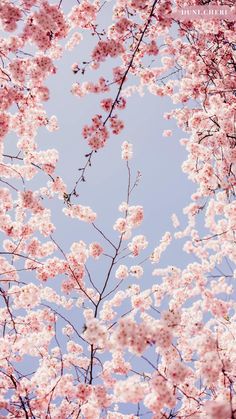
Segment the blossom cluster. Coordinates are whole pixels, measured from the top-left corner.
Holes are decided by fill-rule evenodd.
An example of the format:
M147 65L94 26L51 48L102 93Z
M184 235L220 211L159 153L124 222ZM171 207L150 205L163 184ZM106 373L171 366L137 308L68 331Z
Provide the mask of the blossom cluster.
M200 19L182 22L172 21L173 3L169 0L118 0L114 2L111 20L108 24L102 13L111 9L109 2L82 0L71 7L60 0L56 5L46 0L2 0L0 7L0 26L6 34L1 34L0 63L0 230L3 237L0 255L0 330L0 416L8 418L33 418L136 419L150 415L155 419L177 417L203 419L234 419L236 410L235 295L236 228L235 77L236 44L235 23L225 19ZM150 238L143 230L144 207L133 203L133 191L139 182L131 183L133 145L126 140L121 143L121 155L128 173L126 199L119 207L120 215L111 229L103 214L104 229L99 227L102 216L85 203L76 189L84 182L92 160L114 135L119 135L129 122L119 117L134 93L171 98L173 110L164 115L166 126L162 136L168 137L175 132L168 125L171 118L185 134L180 143L187 151L187 158L182 165L182 170L197 187L184 209L180 229L179 214L169 212L175 232L169 231ZM38 131L57 136L60 122L54 112L48 116L51 100L50 77L57 73L56 61L72 51L76 53L90 34L93 39L88 56L71 65L74 81L70 91L82 101L86 94L96 94L100 111L92 115L91 123L83 126L82 135L89 150L82 173L71 192L60 172L59 153L56 148L45 148ZM57 238L62 230L55 213L57 205L62 211L63 220L91 230L92 240L81 239L82 229L74 228L75 240L68 235L63 246ZM186 255L186 263L183 267L171 265L177 239ZM147 245L153 241L160 242L151 251ZM92 71L100 72L97 78L90 76ZM182 0L176 0L176 7L182 7ZM187 0L185 6L192 6L193 1ZM228 0L229 6L234 6L233 0Z

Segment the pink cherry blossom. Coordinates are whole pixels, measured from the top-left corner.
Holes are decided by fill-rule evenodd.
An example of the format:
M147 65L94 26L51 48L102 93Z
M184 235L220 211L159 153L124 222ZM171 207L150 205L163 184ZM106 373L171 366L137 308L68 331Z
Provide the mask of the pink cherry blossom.
M132 158L133 154L133 149L132 144L127 142L128 141L124 141L122 144L122 159L126 160L130 160Z
M235 238L236 226L235 189L236 185L235 120L236 101L235 66L236 54L235 19L214 17L177 19L175 13L183 8L182 0L116 0L112 3L88 0L78 2L23 0L2 0L0 6L1 37L0 42L0 230L3 238L0 256L0 329L0 416L8 418L81 418L136 419L143 417L163 418L232 419L236 416L235 296L236 260ZM167 171L171 172L171 165L166 165L150 186L150 208L142 203L141 169L145 178L152 149L147 127L149 114L147 103L151 95L157 114L153 130L157 138L175 136L186 153L180 168L192 185L191 194L183 209L165 207L169 232L162 228L166 220L153 213L152 206L154 199L162 206L157 182L164 182ZM146 94L144 127L147 133L137 148L140 168L136 167L136 120L127 114L138 94L142 113L142 97ZM73 157L65 169L64 155L71 155L71 132L61 131L74 116L82 119L82 144L75 127L77 167L73 167ZM208 2L185 0L185 6L209 11ZM158 107L166 98L165 129L160 133L161 122ZM113 182L109 193L99 171L99 163ZM65 91L72 95L69 107L64 106L64 97L55 105L60 93ZM91 174L103 192L99 197L90 186ZM228 0L227 5L235 16L234 0ZM103 211L99 212L97 199L101 199ZM213 2L215 7L223 8L222 2ZM68 86L67 74L74 79ZM55 81L60 88L55 96ZM119 207L113 214L113 204ZM126 139L132 136L132 144Z

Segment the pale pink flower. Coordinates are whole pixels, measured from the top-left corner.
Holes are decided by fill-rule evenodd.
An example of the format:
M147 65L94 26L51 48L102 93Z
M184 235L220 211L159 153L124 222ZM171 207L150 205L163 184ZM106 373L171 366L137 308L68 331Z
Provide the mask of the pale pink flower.
M118 279L124 279L128 277L129 273L129 271L126 265L120 265L118 269L116 270L115 277Z
M164 130L163 133L163 137L168 137L172 136L172 131L170 130Z

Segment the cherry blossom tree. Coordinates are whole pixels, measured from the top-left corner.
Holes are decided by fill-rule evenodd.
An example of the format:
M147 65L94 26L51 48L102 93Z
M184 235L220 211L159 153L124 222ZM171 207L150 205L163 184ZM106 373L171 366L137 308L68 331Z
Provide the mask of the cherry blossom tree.
M0 17L2 32L0 46L1 107L0 122L1 157L0 166L0 228L3 239L0 255L1 334L0 341L0 418L80 418L93 419L103 417L110 419L149 417L156 418L193 418L236 419L236 305L235 301L236 219L235 187L236 139L236 50L235 21L220 18L187 20L176 20L173 12L184 3L180 0L118 0L111 2L95 0L74 1L69 12L65 11L66 0L56 2L39 0L1 0ZM185 134L181 142L189 154L181 169L197 187L183 211L187 218L186 225L181 229L177 214L172 214L173 230L164 234L155 248L147 252L148 238L142 228L145 208L133 202L133 193L140 180L140 172L136 177L132 167L133 145L121 136L124 125L121 114L129 105L129 98L135 92L169 97L173 103L173 110L165 115L167 121L173 118ZM57 172L58 152L56 148L43 150L37 142L38 129L57 131L61 125L56 116L48 116L43 102L51 101L46 79L57 72L57 61L83 41L86 32L93 37L94 45L82 64L74 63L72 69L77 81L71 86L71 94L77 96L80 107L85 95L96 93L101 111L83 124L82 138L87 144L87 153L80 167L69 168L72 174L80 173L74 185L70 188ZM79 191L100 151L114 135L121 139L121 154L127 175L127 188L110 231L115 230L116 240L99 227L99 214L81 199ZM60 225L54 225L50 204L63 202L63 215L88 224L94 234L94 241L86 243L78 238L67 250L55 238ZM166 248L178 239L183 239L183 249L193 260L183 269L171 265L161 268L159 263ZM91 273L90 266L98 266L105 258L107 269L99 285ZM184 5L223 5L234 6L234 1L187 0ZM17 137L15 153L7 154L5 145L6 138L13 133ZM109 26L100 27L99 15L113 8ZM146 288L144 282L146 266L152 267L153 281L151 288ZM105 61L112 67L112 75L104 76L103 72ZM25 373L25 363L32 364L30 373ZM72 313L76 312L80 320L75 323ZM88 69L94 72L93 82L88 75ZM168 129L162 134L167 137L173 133ZM57 286L48 286L52 278ZM204 234L199 226L204 223Z

